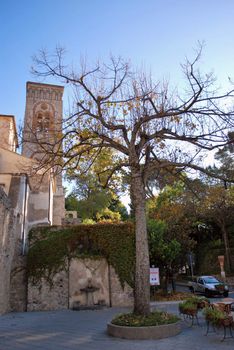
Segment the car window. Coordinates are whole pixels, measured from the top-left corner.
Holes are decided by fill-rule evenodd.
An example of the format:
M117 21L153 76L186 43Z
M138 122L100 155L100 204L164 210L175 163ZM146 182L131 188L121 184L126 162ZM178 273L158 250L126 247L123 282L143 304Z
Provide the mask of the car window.
M203 284L203 280L200 278L199 277L198 282L199 284Z
M204 282L207 284L212 283L210 284L215 283L221 283L219 280L214 277L210 276L212 277L208 277L204 278Z

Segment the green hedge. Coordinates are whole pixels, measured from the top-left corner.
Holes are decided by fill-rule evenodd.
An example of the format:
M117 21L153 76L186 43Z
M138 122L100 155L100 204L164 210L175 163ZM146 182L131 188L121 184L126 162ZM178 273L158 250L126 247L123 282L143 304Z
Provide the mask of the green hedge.
M131 223L111 224L107 224L84 225L69 226L63 227L40 227L32 229L29 234L28 271L28 276L33 284L38 284L43 276L49 283L52 283L52 279L55 274L60 271L68 268L70 259L75 258L93 258L97 259L103 257L107 260L109 264L113 266L118 276L122 286L126 282L133 287L134 283L135 257L135 241L134 228Z

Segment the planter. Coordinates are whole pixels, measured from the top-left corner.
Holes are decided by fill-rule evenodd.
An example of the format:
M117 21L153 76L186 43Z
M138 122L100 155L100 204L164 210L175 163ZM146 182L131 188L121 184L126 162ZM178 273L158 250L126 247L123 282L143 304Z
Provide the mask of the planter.
M208 317L207 316L206 321L211 323L212 324L217 327L223 327L221 326L227 327L232 325L233 324L233 320L232 316L228 316L228 317L221 319L214 319L210 317Z
M209 323L210 323L217 327L228 327L233 325L233 317L230 315L228 315L224 312L216 308L208 308L210 309L206 309L204 313L206 321Z
M197 315L197 309L191 308L192 309L186 308L186 309L182 307L179 307L179 312L182 314L194 317Z
M227 317L221 320L220 325L226 327L232 326L233 322L233 317L231 316L227 316Z
M182 313L189 316L195 317L197 314L197 310L184 310Z
M195 304L195 301L191 300L187 300L179 304L179 312L182 314L194 317L197 315L198 308L197 305L197 301Z
M174 336L180 333L181 331L181 325L179 320L178 322L170 324L156 326L142 327L130 327L114 325L115 324L109 323L107 326L107 333L112 336L115 337L127 339L136 339L140 340L153 339L159 339Z
M204 308L209 306L209 302L205 301L202 301L197 303L197 308L200 310L204 309Z

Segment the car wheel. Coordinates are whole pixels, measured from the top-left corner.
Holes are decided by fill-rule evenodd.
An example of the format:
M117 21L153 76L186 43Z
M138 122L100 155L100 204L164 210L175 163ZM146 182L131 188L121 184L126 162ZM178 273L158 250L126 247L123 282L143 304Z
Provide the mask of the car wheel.
M207 289L205 291L205 297L209 298L211 295L210 291Z
M225 298L228 297L229 293L228 292L224 292L223 295Z

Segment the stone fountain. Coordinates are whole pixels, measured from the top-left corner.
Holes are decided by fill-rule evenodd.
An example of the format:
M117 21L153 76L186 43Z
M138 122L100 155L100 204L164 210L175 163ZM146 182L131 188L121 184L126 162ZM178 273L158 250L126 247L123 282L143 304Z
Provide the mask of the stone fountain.
M86 287L80 288L80 292L85 293L86 299L86 304L84 305L80 305L80 302L74 302L73 306L73 310L93 310L98 309L104 306L104 305L94 303L94 293L100 289L100 288L93 286L92 283L91 279L88 279L88 283Z

